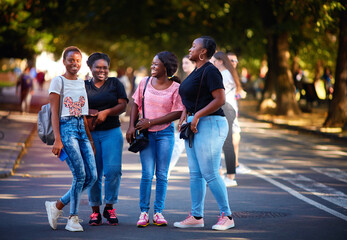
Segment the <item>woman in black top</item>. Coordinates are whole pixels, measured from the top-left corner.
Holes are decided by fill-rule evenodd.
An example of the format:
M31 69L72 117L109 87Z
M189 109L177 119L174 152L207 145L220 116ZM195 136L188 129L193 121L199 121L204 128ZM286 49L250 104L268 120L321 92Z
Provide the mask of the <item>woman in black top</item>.
M121 168L123 144L123 138L120 126L119 115L125 111L128 100L124 87L120 81L116 78L108 78L110 59L105 53L94 53L88 57L87 63L91 70L93 78L84 82L85 84L88 97L89 109L94 110L93 117L89 122L89 126L95 147L95 156L98 178L95 184L88 190L89 198L89 203L92 208L93 212L90 218L89 225L100 225L102 222L100 211L100 205L102 205L102 180L105 175L105 183L104 200L106 204L103 214L109 224L113 225L117 225L118 221L113 204L118 203L118 195L122 172Z
M186 139L186 149L190 173L190 179L192 206L190 215L183 221L174 223L175 227L183 228L194 227L203 227L204 223L203 219L204 201L206 190L206 181L220 208L220 216L218 222L211 228L217 230L225 230L234 227L234 222L231 215L228 199L227 191L223 180L219 174L219 168L221 160L221 151L228 132L228 123L221 108L225 102L225 95L222 77L219 71L209 60L215 52L216 48L216 42L210 37L201 37L194 40L192 46L189 50L189 59L196 63L196 68L181 84L179 91L183 103L186 109L183 112L179 124L179 128L183 121L191 122L191 130L195 133L193 141L192 148L189 147L189 141ZM198 100L196 105L197 95Z

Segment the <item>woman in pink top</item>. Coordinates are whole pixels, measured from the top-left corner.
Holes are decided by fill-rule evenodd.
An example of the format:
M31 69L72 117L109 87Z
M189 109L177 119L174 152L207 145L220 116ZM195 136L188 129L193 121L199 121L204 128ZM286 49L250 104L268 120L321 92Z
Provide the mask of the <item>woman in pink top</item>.
M129 127L126 137L129 143L135 134L135 129L143 130L148 128L149 143L147 147L140 152L140 156L142 167L142 176L140 186L140 207L141 213L137 225L139 227L146 227L149 223L149 218L148 214L150 202L151 188L154 171L156 169L156 194L154 204L154 209L153 224L160 226L166 226L167 222L162 214L164 207L167 188L167 176L174 144L174 126L173 121L179 118L184 108L178 91L179 87L179 78L172 75L177 71L178 61L176 56L170 52L165 51L157 54L152 61L151 70L151 74L144 94L145 118L141 118L134 128L138 113L142 113L142 94L148 77L143 78L140 83L133 96L134 102L131 112Z

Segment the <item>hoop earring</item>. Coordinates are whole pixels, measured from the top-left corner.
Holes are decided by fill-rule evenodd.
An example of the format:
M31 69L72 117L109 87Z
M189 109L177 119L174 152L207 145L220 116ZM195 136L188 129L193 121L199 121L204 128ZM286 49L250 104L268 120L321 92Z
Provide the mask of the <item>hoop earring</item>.
M202 53L200 53L199 56L199 60L202 61L205 59L203 57L201 60L200 56Z

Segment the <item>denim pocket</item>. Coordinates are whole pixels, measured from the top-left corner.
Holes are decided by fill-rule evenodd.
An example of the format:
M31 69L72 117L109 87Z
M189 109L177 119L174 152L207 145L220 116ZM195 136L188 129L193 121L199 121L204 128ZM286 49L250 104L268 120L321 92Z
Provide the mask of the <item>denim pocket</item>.
M228 130L229 130L228 124L225 118L220 119L216 120L216 124L219 132L219 136L223 138L226 138L228 134Z

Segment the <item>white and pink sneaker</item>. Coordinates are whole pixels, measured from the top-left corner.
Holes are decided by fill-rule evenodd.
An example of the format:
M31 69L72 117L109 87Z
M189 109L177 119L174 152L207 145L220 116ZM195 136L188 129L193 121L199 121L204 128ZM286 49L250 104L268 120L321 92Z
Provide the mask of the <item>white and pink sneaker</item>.
M167 226L167 222L164 217L161 213L158 212L154 214L153 219L153 224L159 226Z
M149 225L149 217L147 212L141 212L139 219L137 223L137 227L145 227Z
M222 216L219 217L218 222L214 225L212 227L213 230L225 230L235 227L234 221L233 219L229 219L229 217L224 215L224 213L223 212Z
M185 228L200 227L204 227L204 222L203 218L199 219L199 220L194 217L190 213L189 216L184 220L180 222L175 222L174 225L175 227L180 228Z

